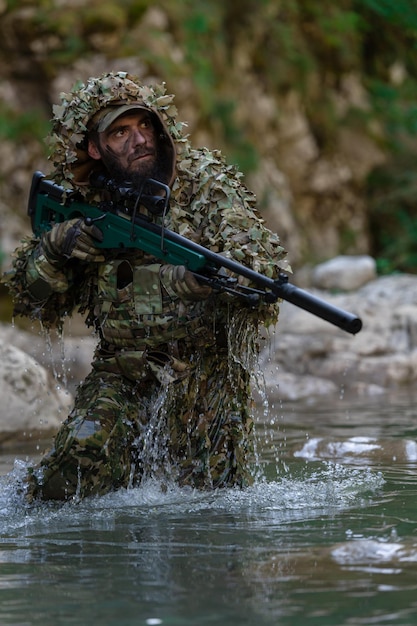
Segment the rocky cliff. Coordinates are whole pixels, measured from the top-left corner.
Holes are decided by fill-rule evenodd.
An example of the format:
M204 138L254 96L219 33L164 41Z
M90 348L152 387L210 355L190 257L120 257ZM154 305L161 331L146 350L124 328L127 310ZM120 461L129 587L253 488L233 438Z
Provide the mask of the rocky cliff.
M128 0L117 2L110 0L12 0L0 3L0 210L3 217L0 228L1 248L7 257L17 240L29 227L25 214L28 188L33 170L48 170L45 148L41 140L47 131L53 102L76 81L106 70L126 70L139 74L144 81L163 80L175 95L181 118L187 121L194 144L221 148L231 161L237 162L247 176L248 185L257 193L260 208L271 227L281 235L296 268L309 261L319 262L340 254L372 253L375 246L369 227L368 175L377 167L390 164L400 146L402 153L413 149L412 137L416 124L412 98L415 88L416 55L413 44L417 28L417 12L410 0L401 0L387 8L387 3L368 0L346 0L336 3L325 0L242 0L237 11L233 3L213 2Z

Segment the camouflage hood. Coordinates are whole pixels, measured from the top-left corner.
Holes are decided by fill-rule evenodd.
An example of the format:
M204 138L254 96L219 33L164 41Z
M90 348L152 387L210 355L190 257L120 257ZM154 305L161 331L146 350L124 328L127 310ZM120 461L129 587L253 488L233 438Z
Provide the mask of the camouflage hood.
M106 73L97 78L91 78L85 83L77 83L70 93L61 93L61 104L53 106L53 127L46 141L51 152L49 157L55 168L51 175L54 180L65 187L78 189L85 195L89 194L88 181L91 171L101 166L101 162L94 161L88 154L86 137L89 123L98 112L111 106L137 104L151 111L153 115L160 148L164 153L169 166L165 183L171 184L175 176L176 158L187 152L189 148L188 140L182 133L183 124L176 121L177 110L173 103L174 96L166 93L164 84L151 86L143 85L138 77L122 72Z

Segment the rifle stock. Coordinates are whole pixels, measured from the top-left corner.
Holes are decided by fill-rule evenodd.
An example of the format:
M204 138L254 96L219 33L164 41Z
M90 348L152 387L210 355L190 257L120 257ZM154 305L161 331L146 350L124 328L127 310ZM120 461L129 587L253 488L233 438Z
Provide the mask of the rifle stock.
M176 233L150 221L140 214L133 217L124 211L122 202L111 210L79 201L73 192L66 192L63 188L49 180L40 172L36 172L33 177L29 199L28 210L34 234L39 237L56 223L79 217L90 223L97 223L103 234L103 242L97 242L97 246L109 249L130 248L135 247L167 263L177 265L185 265L189 270L199 274L215 275L222 268L246 278L262 289L262 293L271 299L281 298L305 310L351 334L357 334L362 329L362 322L356 315L334 306L315 296L289 283L286 275L281 273L275 281L229 258L220 255ZM165 185L161 185L167 193L166 204L169 200L169 192Z

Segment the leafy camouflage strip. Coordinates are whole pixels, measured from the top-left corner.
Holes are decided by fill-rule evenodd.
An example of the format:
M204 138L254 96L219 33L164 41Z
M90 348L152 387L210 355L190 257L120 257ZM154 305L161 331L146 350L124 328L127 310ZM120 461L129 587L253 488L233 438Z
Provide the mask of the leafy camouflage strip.
M53 448L31 472L27 481L28 498L63 499L106 493L117 488L137 485L144 477L157 476L166 480L176 479L179 484L202 488L249 485L252 481L251 470L253 455L251 444L252 421L247 404L249 377L244 368L229 361L226 350L221 354L205 354L193 368L193 375L162 386L145 365L142 371L143 379L138 383L107 370L105 361L96 361L94 369L79 388L74 409L56 436Z
M161 457L170 461L169 475L177 475L179 482L198 486L243 485L250 481L251 431L249 377L254 365L259 327L277 322L278 306L264 303L252 310L229 296L213 294L204 300L190 301L179 284L178 272L162 268L159 259L147 258L139 250L106 251L106 262L98 264L71 258L62 270L63 277L52 271L35 238L22 243L15 256L13 270L6 280L15 302L15 313L39 319L44 325L61 324L76 309L87 314L87 324L95 326L102 343L92 372L80 388L73 411L56 438L55 446L30 478L30 493L51 497L83 496L133 484L149 473L161 470ZM166 95L164 86L147 87L121 72L93 79L62 96L62 104L54 109L54 120L50 140L53 177L60 185L79 190L90 203L100 199L85 181L93 164L86 151L85 133L89 118L111 102L139 102L155 111L166 126L174 142L177 155L176 172L165 226L200 244L273 278L286 267L285 252L277 236L266 228L257 210L255 196L242 184L241 175L218 151L192 149L177 118L172 96ZM118 281L130 272L132 281ZM44 283L50 286L49 292L38 288Z

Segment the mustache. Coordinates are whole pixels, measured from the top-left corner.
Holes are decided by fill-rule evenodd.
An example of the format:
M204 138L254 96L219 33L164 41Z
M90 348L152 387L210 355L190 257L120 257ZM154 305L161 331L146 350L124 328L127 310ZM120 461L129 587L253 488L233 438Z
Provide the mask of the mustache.
M129 165L131 163L138 158L145 156L156 156L156 151L154 148L144 147L139 147L135 149L135 151L128 157L128 161Z

